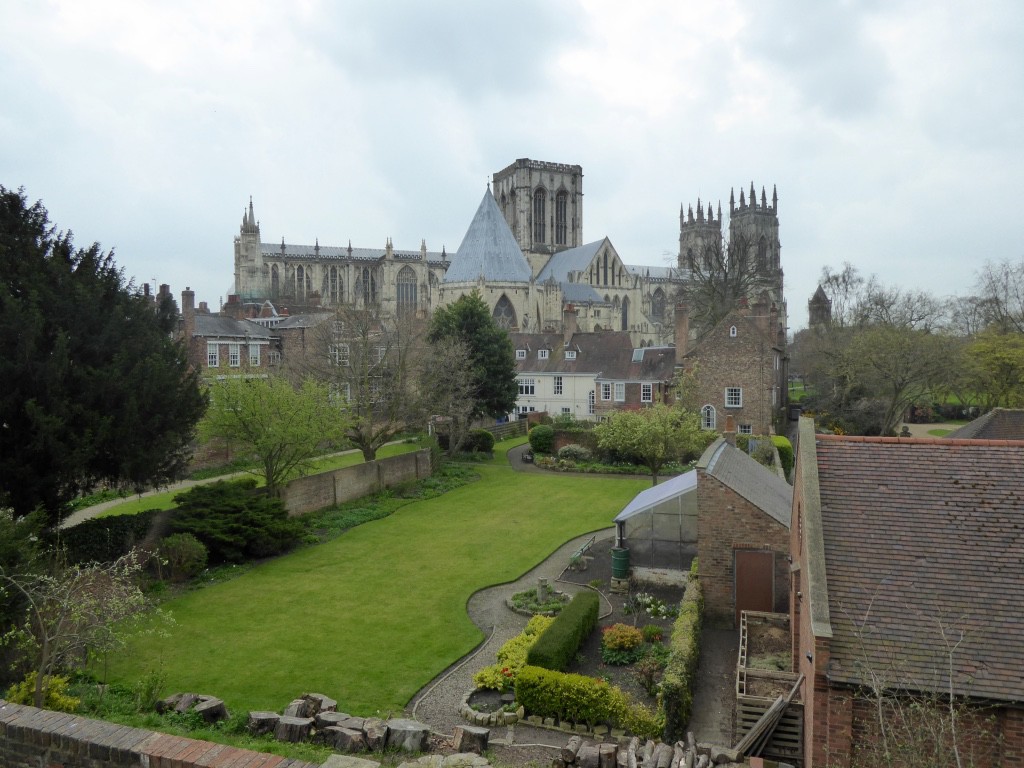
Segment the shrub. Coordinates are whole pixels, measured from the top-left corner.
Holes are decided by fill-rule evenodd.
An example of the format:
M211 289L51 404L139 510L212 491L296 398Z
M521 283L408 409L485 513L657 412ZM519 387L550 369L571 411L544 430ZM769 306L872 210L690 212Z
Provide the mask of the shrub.
M65 549L69 563L74 564L96 562L111 562L126 554L146 538L155 519L162 511L153 509L133 515L115 515L90 519L69 528L55 529L48 535L54 537L59 536L61 544Z
M546 616L535 616L527 624L523 632L505 642L497 653L498 663L484 668L474 675L474 683L477 687L505 691L514 687L519 671L525 666L528 651L536 642L541 633L550 626L554 619Z
M601 654L603 663L620 666L633 663L639 659L643 652L643 632L639 628L629 625L618 623L604 629L602 635Z
M527 665L520 671L516 686L516 699L530 714L545 717L556 717L560 720L586 724L591 727L603 723L613 727L620 726L641 737L654 738L662 731L662 723L658 715L632 702L622 690L601 680L577 674L569 674Z
M522 592L515 593L511 599L512 606L518 610L536 614L544 614L557 615L568 602L568 598L563 594L550 591L544 602L539 602L536 587Z
M590 461L592 454L587 448L577 444L568 444L558 450L558 458L564 460L583 462Z
M563 609L529 651L527 659L527 664L554 670L565 670L573 659L582 643L593 630L596 625L599 611L599 598L596 592L586 590L577 593L567 606Z
M169 578L174 581L185 581L195 577L206 567L207 559L207 547L190 533L176 533L165 538L159 543L158 552L159 558L162 563L166 563L169 573Z
M78 710L81 700L67 694L69 679L63 676L48 676L43 677L44 700L43 708L50 710L72 713ZM34 698L37 676L37 672L30 672L21 682L11 686L6 695L6 699L12 703L26 705L34 705Z
M690 718L699 652L703 605L703 595L699 581L691 579L688 583L679 610L679 615L674 624L671 640L671 652L661 685L663 714L665 723L664 740L670 744L685 736L684 730Z
M789 477L794 465L794 450L790 441L785 436L777 435L771 438L774 445L778 450L781 463L786 476Z
M554 430L550 425L541 424L533 427L529 432L529 442L534 452L541 453L550 453L553 445Z
M750 456L760 464L770 469L774 468L774 448L769 442L760 442Z
M645 642L654 643L663 640L664 632L663 628L657 625L651 624L650 625L646 625L642 628L643 638Z
M467 450L483 453L492 453L495 441L493 434L487 430L483 429L471 429L468 436Z
M283 502L255 491L255 479L249 478L231 482L220 481L212 484L197 486L175 497L178 508L170 524L175 533L191 533L207 547L209 558L212 563L237 562L279 554L292 548L300 539L303 530L302 523L288 518Z

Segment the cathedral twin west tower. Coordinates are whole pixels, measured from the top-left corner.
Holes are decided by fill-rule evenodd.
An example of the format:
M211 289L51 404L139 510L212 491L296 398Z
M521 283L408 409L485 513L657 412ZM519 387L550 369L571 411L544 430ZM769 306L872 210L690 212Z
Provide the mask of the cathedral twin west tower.
M413 312L421 318L477 289L501 325L516 331L629 331L635 347L673 344L675 302L701 265L693 260L704 258L723 240L721 205L715 215L710 205L680 211L679 257L675 267L625 265L608 237L584 244L582 166L520 159L493 175L493 191L487 189L456 253L428 251L424 242L418 250L396 250L389 239L383 248L307 245L263 242L251 200L235 242L235 292L243 302L270 301L294 311L311 307L376 306L389 313ZM741 189L738 203L730 194L729 241L744 244L747 259L769 279L759 281L761 294L748 299L774 305L785 328L785 306L775 190L769 205L764 189L759 203L752 183L748 195Z

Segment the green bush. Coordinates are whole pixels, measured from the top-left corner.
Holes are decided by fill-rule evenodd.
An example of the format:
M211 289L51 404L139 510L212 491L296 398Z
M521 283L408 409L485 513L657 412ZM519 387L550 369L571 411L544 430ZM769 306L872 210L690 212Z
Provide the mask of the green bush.
M65 550L69 563L76 564L94 562L111 562L126 554L139 543L145 539L156 517L162 511L153 509L133 515L117 515L93 518L66 529L54 529L49 535L55 542L58 536Z
M591 451L581 445L575 444L568 444L558 450L558 459L582 462L589 461L592 457Z
M292 548L299 540L303 531L302 523L288 518L283 502L255 490L255 478L229 482L222 481L196 487L174 497L178 507L170 524L175 533L190 533L206 546L211 564L237 563L282 553Z
M554 430L550 425L541 424L535 426L529 430L529 442L534 452L541 453L550 453L553 445Z
M81 700L68 694L69 678L62 676L48 676L43 677L43 688L44 694L43 709L72 713L78 711ZM6 699L11 703L34 706L34 695L37 677L37 672L30 672L21 682L14 685L6 692Z
M576 594L570 602L559 614L530 650L527 659L527 664L554 670L564 671L573 659L583 642L596 626L599 610L599 598L596 592L585 590Z
M623 728L638 736L652 739L661 733L662 725L660 717L646 708L633 703L622 690L599 679L549 670L534 666L525 666L520 671L516 684L516 699L530 714L578 723L585 723L590 727L600 724Z
M169 578L174 581L185 581L195 577L206 567L208 554L206 546L191 533L175 533L161 540L158 547L158 553L162 568L166 564Z
M520 671L526 664L527 652L536 642L541 633L550 626L554 619L546 616L535 616L528 623L523 632L505 642L497 653L498 663L484 668L474 675L474 683L477 687L505 691L513 687Z
M686 736L684 730L690 718L700 645L700 636L702 624L703 596L699 581L692 579L688 582L679 610L679 615L674 624L670 643L671 652L661 685L662 695L661 702L664 718L664 740L670 744Z
M634 626L618 623L603 629L601 648L602 661L606 664L621 666L631 664L638 660L643 653L644 634L642 630Z
M785 436L776 435L771 438L774 445L778 450L783 469L787 477L789 477L794 465L794 450L792 444Z
M487 430L483 429L471 429L468 436L467 450L483 453L492 453L495 441L493 434Z
M643 626L642 630L644 641L650 643L661 642L664 636L664 631L662 627L658 625L651 624Z

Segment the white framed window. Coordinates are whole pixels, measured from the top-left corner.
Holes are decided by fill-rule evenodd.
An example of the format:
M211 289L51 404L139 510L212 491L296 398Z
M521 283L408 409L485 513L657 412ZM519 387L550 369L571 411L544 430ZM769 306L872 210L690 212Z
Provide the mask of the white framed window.
M610 401L612 397L612 392L611 383L601 383L601 397L602 401Z
M555 376L553 379L553 393L556 395L563 395L563 376Z
M529 410L528 406L522 405L524 406L519 406L519 413L524 414L528 413L530 409Z
M519 395L535 395L535 378L524 378L518 380L519 388Z
M539 349L538 352L538 359L545 360L549 358L549 349Z
M737 408L742 407L742 388L738 387L727 387L725 390L725 406L728 408Z
M328 356L331 363L336 366L349 366L350 358L349 344L339 343L337 344L330 344L328 347Z
M588 414L595 414L596 394L594 390L590 390L588 398Z
M752 425L748 424L740 424L739 427L739 434L752 434Z
M261 349L259 345L255 344L249 344L248 349L249 365L255 367L260 366L261 360Z
M716 426L716 413L715 409L712 405L708 404L701 409L701 425L704 430L713 430Z
M565 360L576 360L576 350L567 350L564 354Z
M729 335L732 339L737 337L737 327L735 326L731 326L729 330Z
M215 343L208 343L207 347L208 367L213 368L219 367L219 345Z
M562 407L561 409L561 413L564 414L570 414L571 412L571 408L569 407Z
M649 383L641 384L641 402L648 403L653 402L653 385Z
M281 353L275 350L271 350L268 355L268 361L271 366L280 365L281 361Z
M527 356L527 353L525 349L516 349L516 360L525 360Z
M625 401L625 382L614 382L614 397L615 401L620 402Z
M240 362L241 358L240 351L240 344L236 343L230 343L228 347L229 367L240 367Z

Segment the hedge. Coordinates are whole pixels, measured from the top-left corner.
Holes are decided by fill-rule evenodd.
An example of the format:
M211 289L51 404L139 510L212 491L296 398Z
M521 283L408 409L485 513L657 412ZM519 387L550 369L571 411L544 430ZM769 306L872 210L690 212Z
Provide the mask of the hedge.
M597 592L585 590L576 594L570 602L562 610L529 651L526 664L552 670L564 671L573 660L582 643L594 629L598 621L599 599Z
M147 538L156 518L163 510L154 509L131 515L117 515L93 518L71 527L54 531L52 535L59 540L65 549L69 563L110 562L118 559Z
M675 622L670 642L670 657L663 676L661 702L664 718L664 742L671 743L685 738L685 730L691 714L696 673L700 649L700 636L702 625L703 599L702 589L698 580L690 578L681 602L679 615Z
M556 717L561 722L586 723L591 729L598 724L606 724L611 727L621 727L638 736L655 739L661 732L663 724L659 715L631 701L622 690L597 678L545 669L535 666L525 666L519 672L515 684L516 700L529 714L544 717Z
M789 477L794 465L794 450L792 444L785 436L776 435L772 437L772 442L778 451L784 472L787 478Z
M530 445L533 451L537 453L550 453L553 445L554 431L552 427L544 424L540 424L535 426L529 430L528 437Z

